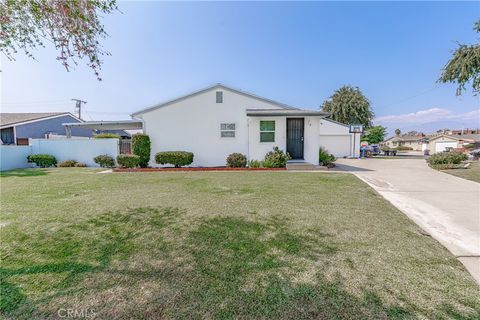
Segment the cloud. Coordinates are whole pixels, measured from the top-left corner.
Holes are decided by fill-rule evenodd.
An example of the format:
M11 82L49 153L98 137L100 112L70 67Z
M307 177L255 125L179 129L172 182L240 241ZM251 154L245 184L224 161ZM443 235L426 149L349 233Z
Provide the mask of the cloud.
M374 119L374 122L382 124L394 123L396 124L404 122L410 124L422 124L435 122L440 121L444 121L451 120L456 122L461 121L466 121L470 122L475 121L475 118L478 123L480 119L480 110L474 110L469 112L463 113L456 113L450 110L439 108L430 108L432 109L421 110L413 113L409 113L396 115L390 115L378 117Z

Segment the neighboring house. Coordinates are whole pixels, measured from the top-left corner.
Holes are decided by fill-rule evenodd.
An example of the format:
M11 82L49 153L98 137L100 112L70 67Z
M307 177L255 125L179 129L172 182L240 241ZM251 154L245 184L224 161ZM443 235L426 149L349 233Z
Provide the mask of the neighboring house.
M413 150L420 151L422 150L422 143L425 137L422 135L405 135L401 136L395 136L383 141L381 144L390 148L395 148L400 146L411 147Z
M329 115L323 111L305 110L296 108L219 84L164 103L133 113L132 117L143 120L143 131L151 137L151 165L155 165L154 156L159 151L189 151L194 153L194 166L224 166L228 155L235 152L245 154L249 160L264 160L265 154L277 146L290 154L295 160L318 164L319 147L323 146L331 153L338 157L358 156L359 134L350 134L348 126L324 118Z
M66 133L63 123L81 123L84 121L68 112L50 112L48 113L0 113L0 127L1 133L0 137L3 144L9 144L28 145L28 138L60 138L65 137ZM93 133L106 132L97 130L93 132L90 128L72 128L72 136L79 137L92 137ZM114 131L109 131L120 135L123 137L129 137L129 134L122 130L116 130Z
M451 135L464 135L475 134L480 135L480 129L468 129L468 128L466 129L450 130L446 132L446 134Z
M46 138L50 135L65 135L65 129L62 124L66 122L81 122L82 120L67 112L50 112L48 113L0 113L0 121L1 139L4 144L14 144L27 145L29 138ZM82 129L75 130L74 135L77 136L88 137L92 136L92 130Z
M426 147L432 155L434 153L446 151L451 149L462 148L464 144L476 143L480 143L480 134L470 134L459 136L443 134L429 138L428 142L426 143Z

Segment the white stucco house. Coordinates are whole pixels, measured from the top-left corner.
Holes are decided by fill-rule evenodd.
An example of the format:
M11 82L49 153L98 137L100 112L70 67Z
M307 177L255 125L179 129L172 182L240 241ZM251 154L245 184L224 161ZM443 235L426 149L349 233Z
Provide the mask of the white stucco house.
M151 150L152 158L149 165L155 166L154 155L161 151L189 151L194 153L194 162L191 166L224 166L228 155L235 152L245 154L249 160L263 160L266 153L276 146L290 154L295 161L318 164L318 150L322 146L337 157L358 156L358 148L360 144L360 134L349 133L349 126L327 119L328 114L321 111L307 110L297 108L220 84L132 113L132 117L143 122L143 131L151 137Z

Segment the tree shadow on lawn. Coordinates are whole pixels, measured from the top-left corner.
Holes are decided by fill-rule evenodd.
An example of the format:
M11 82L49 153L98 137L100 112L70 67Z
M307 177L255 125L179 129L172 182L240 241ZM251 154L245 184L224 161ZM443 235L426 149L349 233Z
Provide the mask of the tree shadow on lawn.
M110 271L109 267L113 258L122 259L130 255L134 250L133 240L144 232L157 231L168 225L174 215L179 214L180 210L176 208L138 208L119 212L110 212L90 219L83 223L64 226L52 235L41 233L30 236L28 247L42 256L52 260L61 262L33 265L14 269L0 268L0 314L17 318L21 316L27 319L37 312L33 302L29 301L22 291L19 286L15 285L9 278L26 275L67 274L59 284L49 287L48 291L57 291L53 294L48 294L40 301L47 302L57 297L70 294L70 289L74 289L73 292L78 292L82 289L74 287L87 275L103 272L116 273L115 269ZM82 249L91 258L93 257L94 263L81 263L75 262L82 253ZM92 236L87 242L76 239L78 232L88 232ZM130 227L144 223L149 227L133 232ZM161 240L158 245L162 245Z
M166 248L159 237L159 244L167 253L169 265L144 269L122 270L112 267L112 260L125 259L136 251L132 242L144 232L156 232L172 224L182 211L175 208L139 208L122 212L112 212L92 218L83 223L68 226L58 232L57 238L44 241L44 235L34 237L32 244L39 241L44 254L57 262L64 255L63 262L0 270L1 289L0 306L3 315L14 317L55 316L52 311L41 311L37 309L57 298L78 295L82 290L94 295L100 295L99 290L123 285L134 290L136 282L143 281L161 284L159 291L149 298L134 296L129 307L117 310L104 301L97 305L98 317L111 319L140 318L162 319L167 318L211 318L222 319L245 318L322 319L402 319L414 317L415 307L407 303L403 306L386 306L375 292L365 291L357 296L345 291L341 280L327 280L320 270L309 283L292 281L293 275L302 271L302 265L297 261L332 257L341 253L334 237L318 230L306 235L294 234L281 219L269 219L259 222L233 217L221 217L204 219L182 238L181 251ZM34 302L27 299L20 288L12 283L9 278L22 275L61 274L68 274L52 291L57 291ZM109 284L98 279L94 286L80 287L79 283L87 276L94 277L99 273L106 273L112 277ZM76 250L79 245L93 256L94 263L80 263L72 260L82 252ZM449 305L444 305L442 313L456 318L473 319L478 315L465 316ZM180 267L171 261L182 254L190 256L190 268ZM75 242L76 231L89 232L92 236L91 242ZM119 283L115 282L115 275L125 276L127 281ZM61 239L65 245L58 247ZM43 248L48 245L55 248Z
M289 232L285 223L273 219L265 223L252 222L230 217L208 219L190 234L189 244L195 263L195 272L189 279L191 284L182 288L178 294L171 312L164 313L167 318L182 318L186 317L201 318L229 319L238 318L331 319L402 318L411 316L410 310L400 307L389 307L382 304L379 297L371 292L365 293L364 297L357 297L345 291L340 282L329 281L322 276L321 272L317 273L314 283L293 283L291 274L301 270L301 266L295 265L295 261L303 258L315 259L322 255L331 256L339 253L338 248L330 235L320 233L320 237L302 236ZM151 306L150 314L158 314L165 310L164 306Z
M6 171L0 171L0 177L25 177L40 176L44 176L48 174L48 173L47 169L28 168L30 169L17 169Z

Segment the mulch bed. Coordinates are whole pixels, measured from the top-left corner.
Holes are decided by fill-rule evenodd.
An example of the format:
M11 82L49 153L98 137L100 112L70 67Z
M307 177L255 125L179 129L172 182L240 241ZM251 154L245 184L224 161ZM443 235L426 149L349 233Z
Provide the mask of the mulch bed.
M287 168L241 168L219 167L182 167L178 168L172 167L164 167L160 168L112 168L113 172L175 172L180 171L178 172L197 171L285 171Z

